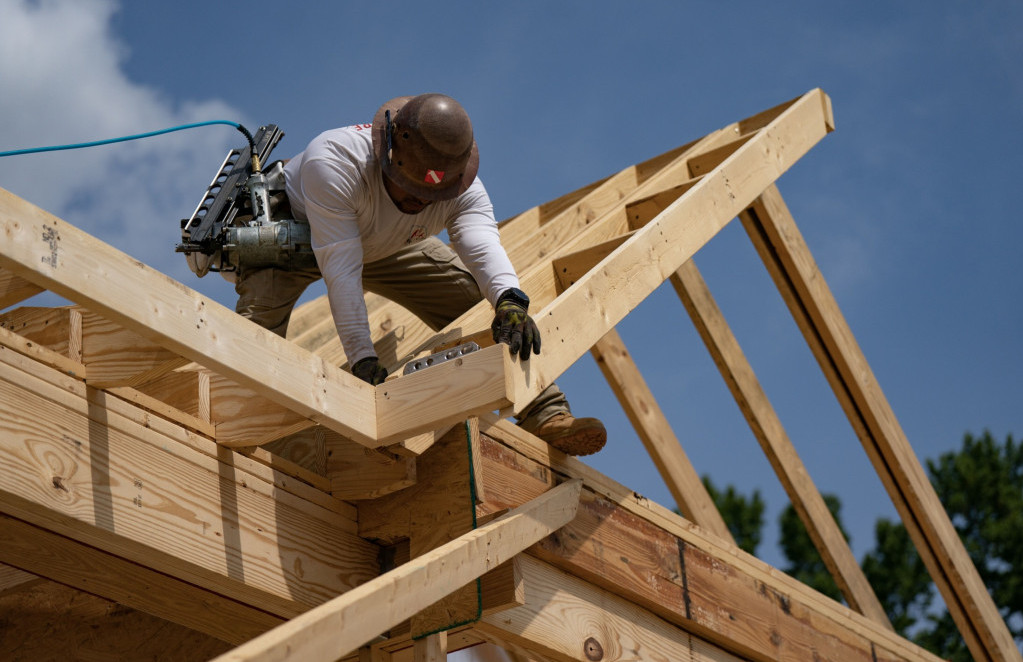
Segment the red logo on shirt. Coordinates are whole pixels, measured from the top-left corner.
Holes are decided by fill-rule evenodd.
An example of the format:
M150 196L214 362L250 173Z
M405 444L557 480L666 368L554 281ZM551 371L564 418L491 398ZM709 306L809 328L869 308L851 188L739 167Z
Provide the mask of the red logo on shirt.
M424 179L425 182L430 183L437 184L441 182L444 176L445 171L427 170L426 175Z
M412 245L426 239L427 235L425 226L421 225L415 225L406 242L407 245Z

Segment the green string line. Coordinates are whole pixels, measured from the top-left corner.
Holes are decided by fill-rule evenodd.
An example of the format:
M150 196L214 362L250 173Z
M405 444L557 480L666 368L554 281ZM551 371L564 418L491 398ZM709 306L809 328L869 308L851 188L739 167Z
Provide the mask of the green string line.
M472 459L472 435L468 418L465 422L466 441L469 463L470 507L472 515L472 530L478 529L476 510L476 496L474 466ZM414 641L448 630L477 622L481 619L483 610L482 601L482 581L480 577L475 580L476 586L477 609L474 617L437 628L437 629L412 637Z

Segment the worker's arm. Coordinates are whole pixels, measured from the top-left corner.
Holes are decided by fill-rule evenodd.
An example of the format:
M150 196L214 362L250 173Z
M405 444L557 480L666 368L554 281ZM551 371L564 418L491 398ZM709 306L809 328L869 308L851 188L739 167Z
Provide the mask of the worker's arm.
M529 359L531 351L539 355L541 345L539 331L528 313L529 299L519 288L519 279L500 241L500 236L490 200L481 182L477 180L459 199L460 207L457 217L447 225L453 246L495 309L492 330L494 341L508 344L512 353L524 361Z
M327 294L337 331L354 374L371 383L379 383L387 374L380 375L381 368L368 359L376 359L376 353L372 342L362 285L363 252L353 193L357 184L331 164L317 159L307 159L302 165L299 181L305 205L305 213L310 225L313 249L327 288Z

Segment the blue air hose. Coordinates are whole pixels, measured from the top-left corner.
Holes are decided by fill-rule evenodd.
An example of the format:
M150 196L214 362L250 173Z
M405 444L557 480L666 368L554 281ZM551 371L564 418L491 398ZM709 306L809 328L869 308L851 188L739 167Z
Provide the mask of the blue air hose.
M4 151L0 151L0 157L10 156L34 153L84 148L145 138L182 130L210 125L221 124L232 126L244 134L249 144L251 154L255 155L255 147L252 135L245 127L238 123L225 120L213 120L209 121L187 124L145 133L110 139L75 144L71 144Z

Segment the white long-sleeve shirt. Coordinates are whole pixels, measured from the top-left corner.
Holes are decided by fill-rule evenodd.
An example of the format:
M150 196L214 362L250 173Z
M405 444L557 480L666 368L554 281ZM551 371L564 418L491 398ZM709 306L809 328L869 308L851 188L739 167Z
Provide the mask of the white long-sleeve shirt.
M352 364L374 354L362 286L362 264L385 258L410 245L447 230L452 246L479 285L484 296L493 304L504 290L519 286L517 275L501 244L491 202L479 177L464 193L452 200L434 202L415 215L402 213L385 191L381 167L372 150L371 124L363 124L327 131L314 138L303 152L290 160L284 167L286 190L295 217L310 222L312 247L326 284L332 314L347 357Z

